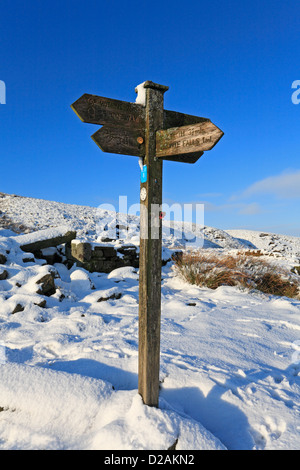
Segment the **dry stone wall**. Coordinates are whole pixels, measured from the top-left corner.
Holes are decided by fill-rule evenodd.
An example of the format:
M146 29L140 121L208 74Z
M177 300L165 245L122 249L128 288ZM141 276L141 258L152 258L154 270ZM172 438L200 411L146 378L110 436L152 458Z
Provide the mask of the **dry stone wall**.
M65 262L69 268L76 263L78 267L82 267L90 272L100 272L109 273L113 270L122 267L130 266L138 268L139 264L139 259L136 246L132 245L127 245L116 247L112 245L103 243L99 245L76 239L76 232L66 230L63 228L53 228L45 230L37 231L24 235L19 235L13 238L25 253L23 261L34 262L34 258L45 259L49 265L58 262ZM0 253L0 264L4 262L5 256ZM64 244L65 250L64 255L61 249ZM3 277L5 273L0 273Z
M83 242L75 239L70 242L66 243L65 253L69 266L76 262L77 266L82 267L90 272L101 272L108 273L117 268L128 266L139 267L139 260L136 247L128 245L116 248L112 246L100 245L95 245L88 242Z

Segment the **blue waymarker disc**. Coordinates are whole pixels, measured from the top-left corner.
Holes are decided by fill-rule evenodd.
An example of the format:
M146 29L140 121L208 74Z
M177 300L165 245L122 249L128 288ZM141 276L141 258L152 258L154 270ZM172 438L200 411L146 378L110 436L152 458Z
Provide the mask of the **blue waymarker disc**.
M143 183L147 182L147 165L144 165L142 170L141 171L141 183Z

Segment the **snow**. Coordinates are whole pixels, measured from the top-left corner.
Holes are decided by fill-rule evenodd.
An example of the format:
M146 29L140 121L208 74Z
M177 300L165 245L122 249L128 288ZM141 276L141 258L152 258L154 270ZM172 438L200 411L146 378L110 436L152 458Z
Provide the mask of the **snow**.
M146 90L144 86L144 83L146 82L144 82L142 83L136 87L136 91L137 95L135 103L138 104L145 106L146 104Z
M0 449L166 450L177 441L176 450L239 450L299 450L300 410L300 301L224 286L212 290L191 285L183 281L170 261L162 270L162 295L160 393L159 409L144 406L137 390L138 374L138 270L131 267L119 268L110 273L90 273L74 265L69 271L64 264L43 265L43 261L25 263L14 233L6 226L0 233L0 252L7 257L7 262L0 267L8 272L8 278L0 281ZM96 223L113 227L113 215L108 211L47 201L5 195L0 200L0 209L15 226L19 224L34 230L53 230L67 222L69 228L78 232L78 237L96 243L98 237ZM232 253L252 246L272 255L273 264L291 267L300 263L300 238L246 231L225 231L207 227L198 230L204 237L204 249L222 253ZM56 293L48 297L37 294L36 280L51 271L55 274ZM139 238L138 217L120 215L120 219L129 226L126 238L110 244L131 244ZM171 234L165 221L164 249L168 254L182 246L183 241L179 226ZM11 314L16 304L21 304L24 310ZM46 301L44 309L38 305L42 299Z
M68 227L66 226L60 226L62 227L58 227L47 229L41 230L37 232L28 233L23 235L19 235L12 238L21 246L28 244L35 243L35 242L54 238L63 236L64 235L68 232Z

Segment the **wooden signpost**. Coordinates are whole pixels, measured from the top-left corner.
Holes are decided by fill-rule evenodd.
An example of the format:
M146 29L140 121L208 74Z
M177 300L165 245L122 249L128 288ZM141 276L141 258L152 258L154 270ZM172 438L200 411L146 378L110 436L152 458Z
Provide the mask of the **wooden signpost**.
M159 393L160 334L161 314L161 265L162 243L162 217L160 216L162 203L162 174L163 160L190 163L194 163L202 156L204 151L212 149L224 134L209 119L171 111L164 110L164 94L169 87L147 81L142 84L145 94L145 105L127 102L86 94L73 103L71 107L83 122L104 126L91 136L98 146L105 152L143 157L143 175L140 186L140 248L139 271L139 367L138 390L145 404L158 407Z

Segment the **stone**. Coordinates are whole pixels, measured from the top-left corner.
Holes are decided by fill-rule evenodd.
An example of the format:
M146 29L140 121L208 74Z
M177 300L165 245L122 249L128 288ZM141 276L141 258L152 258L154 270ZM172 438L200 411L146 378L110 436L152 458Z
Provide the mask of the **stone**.
M46 260L48 265L49 264L53 265L56 263L61 263L63 259L61 255L59 253L56 247L52 247L42 250L41 257L41 258Z
M22 258L24 259L22 259L24 263L32 262L36 262L35 261L34 255L30 255L32 256L26 256Z
M76 231L66 231L64 232L58 229L47 229L45 230L37 231L27 235L20 235L14 239L20 244L20 247L23 251L32 253L46 248L53 247L63 244L67 243L76 238Z
M172 451L176 450L176 447L178 443L178 437L173 444L166 450L171 451Z
M46 300L44 299L43 298L40 302L36 303L33 304L40 307L42 308L45 308L46 306Z
M102 249L100 248L102 247L95 247L94 250L94 256L98 258L104 258L104 253Z
M136 247L134 246L124 246L117 249L117 251L118 253L126 255L126 254L135 255L136 255Z
M71 256L77 260L83 263L83 262L87 262L91 260L92 252L92 248L90 243L86 242L80 242L76 241L71 243Z
M8 272L5 270L0 270L0 280L4 280L7 279L8 275Z
M88 271L93 272L103 272L104 267L105 263L105 259L104 258L102 259L94 259L89 263L86 266Z
M117 300L121 298L122 296L122 294L120 293L115 293L110 296L108 297L101 297L96 301L99 302L111 300Z
M18 303L14 309L11 313L12 314L18 313L19 312L24 311L25 307L24 307L20 304Z
M101 247L101 249L105 258L112 258L117 256L116 254L116 250L112 247ZM97 247L94 248L97 249Z
M0 264L5 264L7 261L7 257L1 253L0 254Z
M37 281L35 282L40 286L38 290L37 289L37 294L48 296L48 297L52 295L56 292L56 287L54 281L54 274L52 273L48 273L41 278Z
M300 266L294 266L291 270L291 272L295 274L300 275Z

